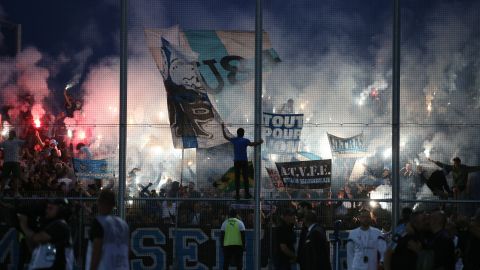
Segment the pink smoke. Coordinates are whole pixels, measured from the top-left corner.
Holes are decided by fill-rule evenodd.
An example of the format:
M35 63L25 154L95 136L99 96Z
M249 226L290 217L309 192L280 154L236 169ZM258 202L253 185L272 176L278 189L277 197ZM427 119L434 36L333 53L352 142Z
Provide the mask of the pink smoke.
M49 71L45 67L41 67L39 64L43 56L36 48L28 47L20 53L14 58L3 59L0 65L0 69L3 71L0 79L5 85L2 90L2 98L4 102L2 105L9 108L7 112L11 123L20 133L25 127L25 125L33 125L38 128L41 126L41 118L45 115L46 111L43 103L45 98L49 95L50 91L48 87L47 80L50 75ZM24 119L19 118L20 113L30 111L33 119L33 123L24 123Z

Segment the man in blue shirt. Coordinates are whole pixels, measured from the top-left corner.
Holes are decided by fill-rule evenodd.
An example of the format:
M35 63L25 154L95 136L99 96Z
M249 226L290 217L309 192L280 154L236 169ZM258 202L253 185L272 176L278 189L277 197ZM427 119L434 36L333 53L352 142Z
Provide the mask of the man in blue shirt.
M237 128L237 137L232 138L228 137L225 131L225 126L222 122L222 129L224 138L229 141L234 145L234 157L235 179L236 195L236 199L240 198L239 191L240 193L240 173L242 173L244 184L245 198L248 199L252 198L252 197L249 191L248 174L248 165L247 150L247 146L255 146L259 145L263 143L262 139L258 142L252 142L248 139L244 138L244 128Z

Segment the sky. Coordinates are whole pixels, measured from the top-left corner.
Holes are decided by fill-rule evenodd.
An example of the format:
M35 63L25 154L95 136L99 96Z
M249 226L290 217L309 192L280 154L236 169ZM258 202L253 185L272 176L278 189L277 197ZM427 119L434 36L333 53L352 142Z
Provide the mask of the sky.
M305 125L302 135L302 144L305 149L326 158L331 157L325 132L347 137L363 131L369 139L369 151L375 154L389 152L391 137L391 77L392 1L375 0L361 1L281 1L265 0L264 5L264 28L283 62L270 73L265 85L264 94L271 97L273 106L278 107L291 97L295 99L298 112L304 113L310 121ZM480 150L476 138L479 120L480 104L478 97L480 89L480 39L479 20L480 4L475 1L409 1L402 1L401 80L401 128L402 161L425 162L426 155L447 162L455 156L460 156L468 164L480 163ZM114 143L118 140L117 129L103 124L118 121L119 19L119 1L107 0L59 1L0 0L0 14L12 21L22 24L24 53L15 60L3 60L2 71L18 68L19 59L25 62L23 74L38 74L34 85L43 85L40 97L48 100L52 111L62 110L62 90L68 82L79 81L70 91L84 100L86 117L74 119L71 124L96 124L91 133L98 137L94 143L97 147L107 145L115 151ZM165 28L177 25L184 29L255 30L255 1L208 1L200 0L156 1L139 0L130 2L128 14L129 56L129 123L144 124L129 129L129 164L146 168L145 178L173 176L178 172L179 163L169 164L165 148L179 158L180 153L172 149L162 79L148 50L143 32L143 28ZM379 92L378 99L369 97L373 87ZM152 153L146 150L153 145L160 151ZM194 153L188 150L187 159L194 161ZM14 78L4 75L3 86L5 93L5 82ZM19 81L13 89L24 87ZM383 162L389 166L388 158Z

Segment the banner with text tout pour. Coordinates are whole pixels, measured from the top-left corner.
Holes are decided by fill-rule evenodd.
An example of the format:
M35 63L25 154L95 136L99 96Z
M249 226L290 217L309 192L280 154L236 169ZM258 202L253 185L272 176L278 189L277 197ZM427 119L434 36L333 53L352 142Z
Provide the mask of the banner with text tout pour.
M289 155L297 153L300 141L300 137L303 126L303 114L283 114L263 113L263 137L265 141L266 152L270 154Z

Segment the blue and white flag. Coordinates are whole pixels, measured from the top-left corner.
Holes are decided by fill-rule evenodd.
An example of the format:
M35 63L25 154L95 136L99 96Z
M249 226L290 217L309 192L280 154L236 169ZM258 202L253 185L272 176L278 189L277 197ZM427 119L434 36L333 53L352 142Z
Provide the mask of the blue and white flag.
M344 138L338 137L328 133L327 134L330 145L331 151L333 156L352 157L363 157L367 155L367 149L364 142L364 137L363 132L359 134L352 137Z
M109 177L113 174L108 170L108 165L105 159L100 160L96 160L84 159L73 158L73 163L75 175L78 177L91 178L97 179L102 178Z
M265 139L267 152L273 154L293 154L297 152L300 141L300 137L303 126L303 114L281 114L263 113L263 122L264 126L263 131L263 136Z
M160 72L163 77L167 94L167 102L174 146L176 148L210 148L227 142L223 137L220 124L225 120L229 122L237 122L237 117L244 115L245 107L251 96L252 87L247 84L253 82L254 75L255 33L239 31L193 30L182 30L177 26L167 29L145 29L148 46ZM266 67L279 61L278 57L271 47L269 41L268 36L264 33L264 50L263 59Z

